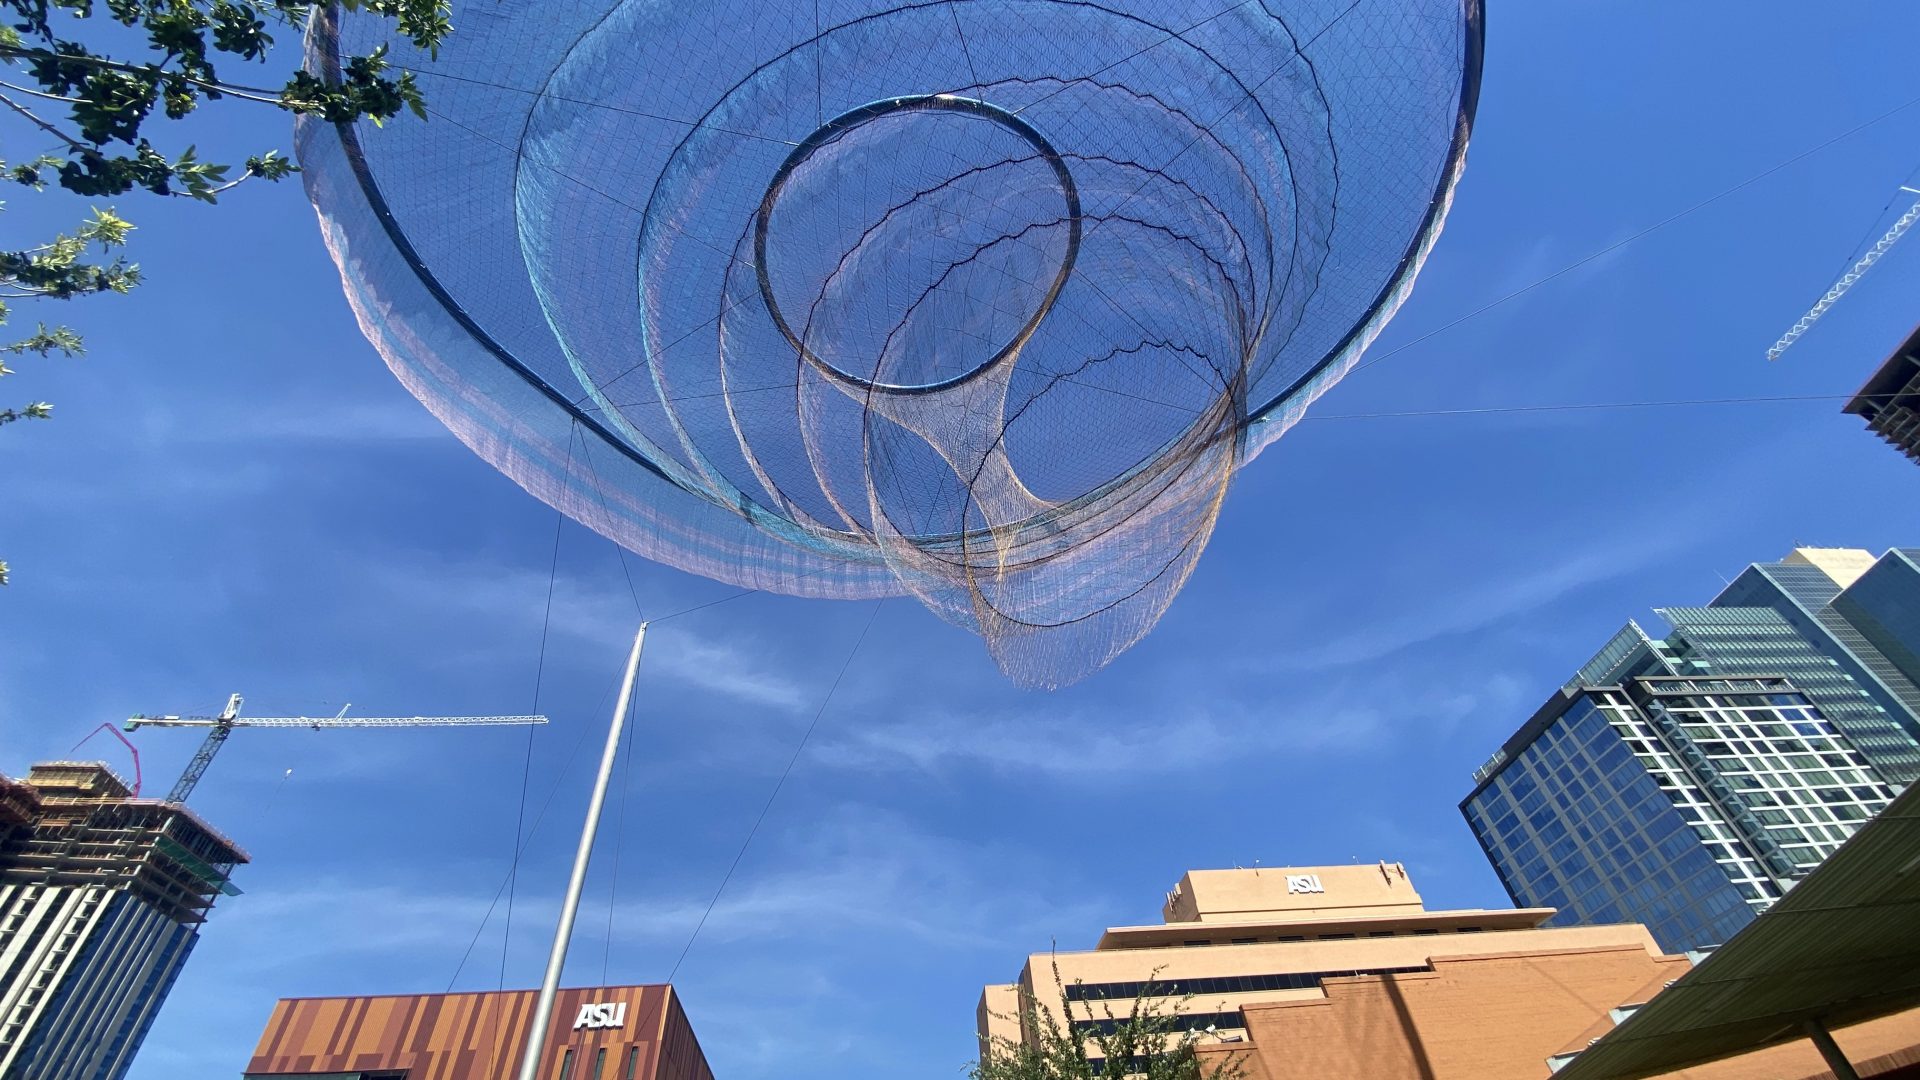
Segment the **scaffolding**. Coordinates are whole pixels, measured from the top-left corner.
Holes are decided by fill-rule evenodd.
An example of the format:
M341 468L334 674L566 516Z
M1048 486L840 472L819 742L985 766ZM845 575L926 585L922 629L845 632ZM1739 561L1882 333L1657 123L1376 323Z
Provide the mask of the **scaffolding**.
M10 805L31 809L26 823L8 830L0 851L0 884L94 887L130 892L181 924L201 924L217 896L239 893L229 880L234 868L250 860L246 852L181 804L131 797L130 787L102 763L53 762L35 765L24 782L0 783L0 828L6 824Z
M30 827L38 818L40 810L39 798L35 789L25 783L0 774L0 843L4 843L14 830Z

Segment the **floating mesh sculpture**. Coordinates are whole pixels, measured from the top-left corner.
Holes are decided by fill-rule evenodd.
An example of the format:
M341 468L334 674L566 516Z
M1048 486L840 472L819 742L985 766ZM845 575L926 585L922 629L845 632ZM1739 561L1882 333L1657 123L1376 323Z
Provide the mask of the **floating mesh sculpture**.
M844 598L907 594L984 637L999 666L1021 684L1059 685L1096 670L1142 637L1169 605L1205 546L1234 471L1285 430L1349 368L1403 299L1439 229L1464 157L1480 69L1480 0L489 0L459 7L457 31L435 59L394 42L393 60L418 72L432 116L377 132L303 119L299 142L307 185L363 329L402 381L472 448L535 495L641 555L722 581L789 594ZM332 9L317 19L308 47L321 68L371 45L381 26Z

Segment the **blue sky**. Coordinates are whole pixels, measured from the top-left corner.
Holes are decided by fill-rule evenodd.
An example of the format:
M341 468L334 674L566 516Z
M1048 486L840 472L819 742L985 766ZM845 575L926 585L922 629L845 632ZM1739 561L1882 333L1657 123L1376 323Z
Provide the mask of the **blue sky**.
M1013 977L1029 951L1090 947L1101 927L1153 921L1161 895L1187 867L1402 859L1435 907L1507 902L1454 808L1477 764L1625 618L1711 597L1724 577L1800 543L1883 548L1920 542L1920 473L1830 402L1387 419L1329 419L1340 414L1551 403L1849 393L1913 325L1920 240L1897 251L1778 364L1763 351L1827 286L1920 159L1920 104L1579 270L1352 376L1239 478L1201 568L1155 633L1096 678L1052 695L1012 689L975 641L904 600L888 601L676 981L721 1080L955 1077L969 1056L979 986ZM6 397L54 400L58 421L2 431L0 545L16 580L0 597L0 770L64 754L94 725L136 712L212 712L236 689L254 712L521 712L532 708L556 515L474 458L411 400L357 333L298 188L236 190L219 210L125 199L150 282L133 295L55 311L90 335L84 361L18 364ZM1768 1L1727 9L1662 3L1498 4L1490 14L1485 93L1466 178L1434 259L1376 356L1907 101L1920 8L1886 0L1819 8ZM527 737L505 731L237 734L194 797L198 810L254 853L239 898L222 902L133 1073L134 1080L237 1075L277 996L494 987L503 967L498 914L456 980L455 971L507 869ZM871 606L754 595L660 625L643 668L632 771L610 810L567 981L665 978L871 612ZM529 817L557 789L524 865L505 981L535 983L634 606L611 545L564 523L539 707L555 720L534 736ZM631 558L634 585L650 612L676 611L735 591ZM262 111L206 123L201 151L286 145L283 119ZM150 791L163 792L194 749L191 734L140 734ZM30 194L8 204L11 237L78 209Z

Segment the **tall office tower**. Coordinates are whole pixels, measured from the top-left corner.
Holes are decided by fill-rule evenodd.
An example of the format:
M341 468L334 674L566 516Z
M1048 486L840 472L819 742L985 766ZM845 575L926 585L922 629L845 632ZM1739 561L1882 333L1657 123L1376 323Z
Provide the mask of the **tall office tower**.
M117 1080L124 1075L188 955L215 896L238 892L227 880L234 867L248 860L245 853L180 804L134 798L126 783L98 763L57 762L35 765L24 782L0 778L0 1077L23 1080Z
M1667 641L1670 654L1684 664L1675 674L1780 675L1790 679L1888 782L1901 789L1920 777L1920 746L1904 725L1837 661L1822 651L1773 608L1763 607L1660 608L1658 612L1675 628Z
M1809 669L1791 671L1771 662L1776 655L1799 664L1812 656L1786 641L1770 641L1761 648L1742 647L1738 626L1729 626L1719 634L1716 649L1749 672L1789 674L1890 780L1904 786L1920 777L1920 682L1885 650L1901 636L1871 618L1854 618L1863 602L1900 624L1902 601L1920 594L1920 578L1911 561L1894 551L1877 563L1869 552L1857 549L1797 548L1780 562L1749 565L1709 606L1714 609L1768 608L1787 621L1807 645L1839 670L1816 680ZM1920 652L1920 631L1905 635L1907 653ZM1907 607L1906 620L1920 621Z
M1788 676L1726 671L1728 657L1701 645L1720 642L1722 627L1743 619L1749 644L1768 642L1790 627L1768 609L1673 609L1675 634L1660 641L1630 622L1473 775L1476 786L1460 807L1516 905L1559 908L1555 923L1644 922L1665 949L1684 950L1717 945L1772 903L1890 800L1894 792L1859 749ZM1691 620L1701 610L1712 611L1725 622Z
M1920 462L1920 327L1914 332L1869 379L1843 409L1845 413L1861 416L1867 422L1869 429L1916 462Z
M1838 594L1832 605L1909 683L1920 685L1920 548L1891 550Z

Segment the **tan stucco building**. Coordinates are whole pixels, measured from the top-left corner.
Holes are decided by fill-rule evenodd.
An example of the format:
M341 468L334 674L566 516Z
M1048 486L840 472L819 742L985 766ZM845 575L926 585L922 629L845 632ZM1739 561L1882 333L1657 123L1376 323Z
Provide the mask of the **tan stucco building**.
M985 987L976 1017L984 1054L996 1040L1025 1041L1020 1018L1023 995L1058 1014L1064 994L1075 1029L1090 1036L1110 1015L1121 1016L1149 984L1185 1029L1205 1032L1202 1054L1241 1057L1247 1080L1544 1080L1558 1063L1610 1030L1624 1010L1643 1003L1692 966L1688 957L1663 955L1646 929L1638 924L1543 928L1553 909L1427 911L1401 864L1188 872L1167 898L1162 925L1108 929L1093 951L1032 954L1014 984ZM1920 1019L1897 1017L1836 1032L1852 1059L1881 1068L1861 1076L1908 1076L1902 1068L1920 1061ZM1828 1077L1817 1052L1803 1042L1673 1075L1710 1080Z

